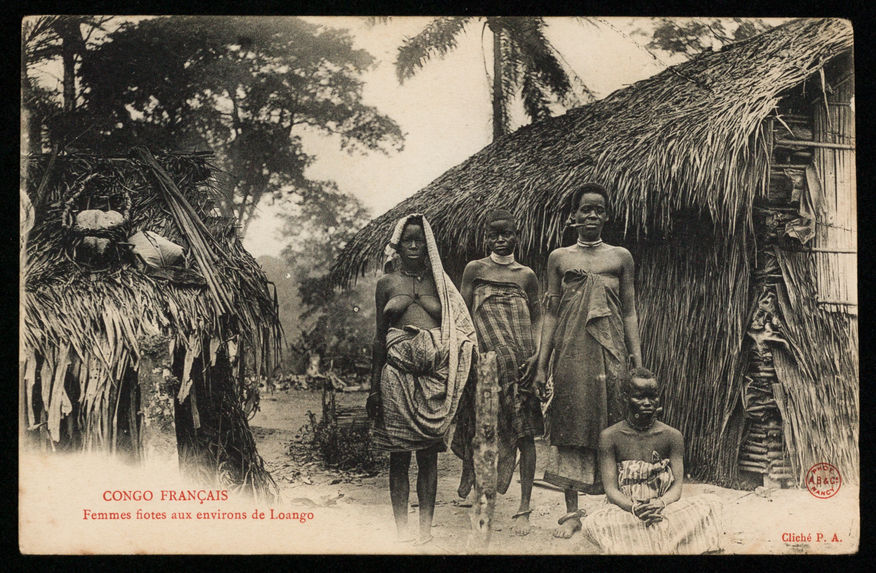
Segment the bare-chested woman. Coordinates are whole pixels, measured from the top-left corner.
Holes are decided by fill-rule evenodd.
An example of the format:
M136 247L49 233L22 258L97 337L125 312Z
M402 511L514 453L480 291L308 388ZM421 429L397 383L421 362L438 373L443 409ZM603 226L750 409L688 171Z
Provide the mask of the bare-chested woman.
M542 393L550 373L553 383L553 391L547 417L551 448L545 480L564 489L567 513L559 519L554 536L568 538L582 527L578 508L578 492L597 493L601 488L598 482L597 450L600 431L623 418L619 382L627 372L629 359L636 368L642 362L635 299L633 258L626 248L605 244L600 236L608 218L608 194L601 185L590 183L581 187L574 196L572 220L579 236L575 245L555 249L548 257L546 302L538 364L534 380L537 389Z
M720 550L721 522L721 502L716 496L708 495L682 497L684 473L684 441L681 432L659 420L660 406L660 385L655 375L646 369L636 368L622 383L627 412L625 419L602 431L599 446L599 463L608 505L587 517L583 525L585 535L607 553L644 554L706 553Z
M520 475L521 493L520 504L513 518L512 533L523 536L530 532L530 502L536 463L535 436L543 435L544 429L539 399L533 391L531 378L537 358L536 345L540 320L539 287L537 277L531 269L515 260L514 253L517 243L517 229L513 214L506 210L495 210L487 213L484 229L489 256L468 263L462 276L461 293L471 312L478 338L480 353L496 352L499 387L497 491L504 494L510 485L515 468L516 454L520 450ZM474 483L472 445L474 418L473 392L463 402L452 448L463 460L463 472L458 493L464 498Z
M373 352L372 387L366 404L369 416L374 422L372 435L375 446L390 452L390 495L399 541L413 540L407 530L409 483L408 473L412 452L416 452L418 470L417 489L419 504L419 543L429 543L437 489L437 455L446 448L445 440L467 379L476 343L474 329L463 299L443 270L432 231L426 219L420 215L412 215L399 220L388 248L393 255L377 285L375 294L377 325Z

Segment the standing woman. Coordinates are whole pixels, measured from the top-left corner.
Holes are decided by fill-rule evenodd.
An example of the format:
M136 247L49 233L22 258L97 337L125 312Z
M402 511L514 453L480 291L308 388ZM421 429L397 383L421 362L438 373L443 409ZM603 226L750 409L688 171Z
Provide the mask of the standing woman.
M567 513L559 519L554 536L568 538L582 528L578 508L578 492L594 493L599 490L597 456L600 432L623 418L620 382L626 375L630 358L634 367L640 367L642 362L635 297L633 257L626 248L604 244L600 235L608 218L608 195L603 187L594 183L582 185L573 198L572 226L577 229L577 244L554 250L549 256L547 266L547 291L541 344L534 382L538 391L543 395L549 371L553 382L553 393L547 419L551 448L545 480L564 489Z
M417 489L419 504L419 545L430 541L437 485L437 454L446 449L445 438L458 407L460 397L468 377L476 344L475 331L463 299L443 270L431 226L422 215L415 214L402 218L398 223L386 251L391 258L384 267L385 273L378 282L375 293L377 328L373 351L372 383L367 405L368 416L373 420L373 440L376 447L390 452L390 495L399 541L412 541L407 531L409 484L408 473L412 452L416 452L418 472Z

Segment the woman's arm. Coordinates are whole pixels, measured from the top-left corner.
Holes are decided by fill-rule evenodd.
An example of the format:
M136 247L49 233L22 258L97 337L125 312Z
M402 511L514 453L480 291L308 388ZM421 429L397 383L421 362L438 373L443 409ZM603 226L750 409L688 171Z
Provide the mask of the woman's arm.
M673 473L674 481L670 488L660 499L667 505L679 500L681 496L684 478L684 464L683 460L684 450L684 442L681 432L671 427L670 440L670 467Z
M536 348L534 354L526 359L522 369L521 380L525 382L530 380L535 373L537 368L541 339L543 317L541 308L539 283L536 275L531 269L527 269L527 274L525 282L525 290L528 300L528 304L530 316L532 337L536 344Z
M557 321L557 309L561 292L561 287L559 275L559 251L555 250L548 256L547 271L547 303L544 309L541 327L541 341L539 346L538 361L535 376L533 380L538 392L543 395L547 377L547 370L554 343L554 337Z
M460 293L464 300L464 301L470 312L472 312L473 294L473 283L477 273L477 265L480 264L476 261L470 261L466 266L464 270L460 287Z
M616 460L613 436L610 428L601 431L600 435L598 448L598 461L604 490L608 501L616 505L626 511L632 511L633 503L631 499L622 493L618 487L617 478L617 464Z
M627 250L622 248L622 270L620 278L620 285L624 333L627 350L632 357L633 367L642 367L642 357L636 306L635 283L635 265L631 254Z
M526 281L526 293L529 300L529 308L533 337L539 347L540 345L541 330L543 317L541 302L539 280L533 271L529 270Z
M376 333L372 345L372 359L371 386L366 405L367 413L370 418L377 418L379 411L379 390L381 374L386 360L386 336L388 325L383 311L387 301L388 285L387 277L385 276L378 281L375 292L376 320Z

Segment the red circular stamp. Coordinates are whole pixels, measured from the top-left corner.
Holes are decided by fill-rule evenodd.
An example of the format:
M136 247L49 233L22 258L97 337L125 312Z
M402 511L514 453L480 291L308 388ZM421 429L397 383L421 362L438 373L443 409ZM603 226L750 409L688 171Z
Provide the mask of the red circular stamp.
M839 490L842 484L842 479L840 474L836 467L830 464L821 462L814 465L809 469L806 475L806 485L809 492L818 499L826 499L834 496Z

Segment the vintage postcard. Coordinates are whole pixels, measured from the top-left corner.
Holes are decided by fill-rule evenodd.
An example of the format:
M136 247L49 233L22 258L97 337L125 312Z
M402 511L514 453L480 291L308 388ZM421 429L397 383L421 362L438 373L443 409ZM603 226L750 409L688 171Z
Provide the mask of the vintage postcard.
M859 389L854 30L847 20L774 18L33 16L22 19L19 548L23 554L853 554L859 550Z

